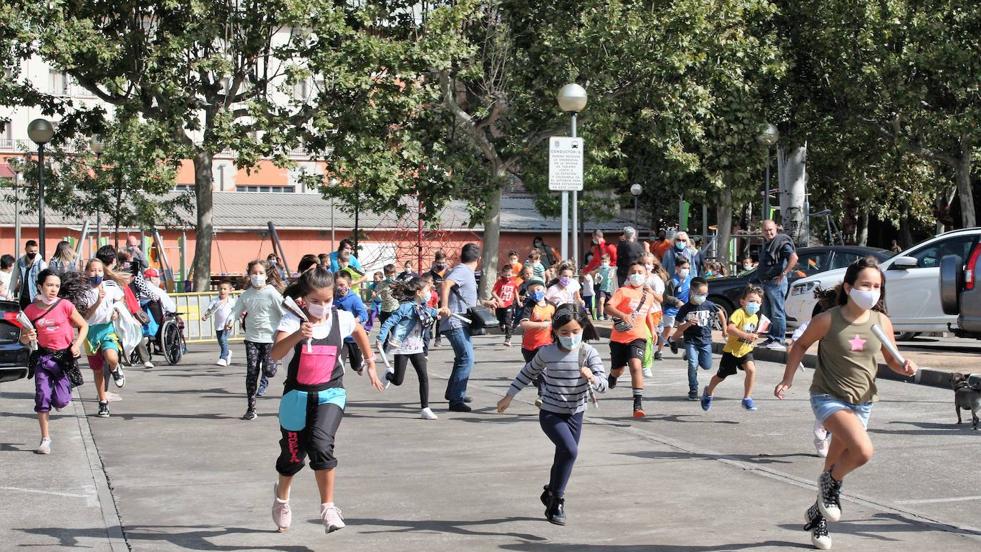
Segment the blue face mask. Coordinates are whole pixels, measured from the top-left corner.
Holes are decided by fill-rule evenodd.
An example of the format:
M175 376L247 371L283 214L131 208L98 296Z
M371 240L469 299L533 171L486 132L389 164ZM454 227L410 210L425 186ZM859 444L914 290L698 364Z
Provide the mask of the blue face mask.
M685 249L686 247L686 242L676 242L675 245L674 245L676 249L680 251Z
M101 284L103 280L103 276L92 276L90 277L89 278L89 282L92 287L96 287L100 285Z
M751 315L756 314L760 309L761 305L756 302L748 302L745 307L746 312Z
M544 291L538 290L539 291L534 291L529 294L529 297L536 303L541 301L544 299L545 295Z
M579 348L582 342L582 333L578 333L570 336L558 336L560 343L562 347L568 350L575 350Z

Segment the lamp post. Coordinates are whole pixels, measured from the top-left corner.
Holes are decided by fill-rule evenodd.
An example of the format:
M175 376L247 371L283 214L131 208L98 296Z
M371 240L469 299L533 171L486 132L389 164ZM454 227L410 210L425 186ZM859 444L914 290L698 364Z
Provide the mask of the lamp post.
M571 114L571 134L573 138L577 137L577 114L584 109L587 103L587 93L583 87L574 83L562 86L557 95L557 101L561 110ZM568 219L569 201L568 192L562 192L561 201L561 252L563 259L568 259L568 236L569 232ZM573 190L572 205L573 259L575 266L578 266L579 248L578 221L578 192Z
M39 218L38 226L39 248L39 252L42 259L46 259L45 230L45 215L44 160L43 156L44 150L44 146L53 138L54 132L53 126L47 119L39 118L30 122L28 126L28 136L38 147L38 174L39 192L38 196Z
M23 176L21 172L17 172L15 175L14 184L15 206L15 251L19 251L21 247L21 226L19 210L19 190L23 184Z
M638 207L639 197L643 194L643 189L641 185L636 183L630 186L630 192L634 198L634 224L635 228L639 227L638 220Z
M769 123L765 123L761 132L757 137L757 141L761 144L765 146L766 164L765 188L762 217L764 221L769 218L770 208L769 191L770 193L770 149L779 139L779 131L775 126Z
M101 171L101 156L104 150L104 144L100 136L96 135L91 138L89 144L91 151L96 155L97 163ZM101 203L97 198L96 202L97 214L97 245L100 243L102 235L101 216ZM98 185L95 190L98 192Z

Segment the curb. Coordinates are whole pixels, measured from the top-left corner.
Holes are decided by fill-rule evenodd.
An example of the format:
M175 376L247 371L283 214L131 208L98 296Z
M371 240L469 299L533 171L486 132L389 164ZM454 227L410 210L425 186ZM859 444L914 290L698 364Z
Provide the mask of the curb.
M913 378L904 377L894 372L884 363L878 363L877 379L889 380L951 390L951 372L921 367ZM786 364L787 358L787 352L756 347L753 352L754 359L782 364ZM803 357L802 364L807 368L816 368L817 362L817 355L808 353ZM610 327L596 325L595 328L600 337L609 339L611 331ZM721 354L725 343L713 342L713 354Z

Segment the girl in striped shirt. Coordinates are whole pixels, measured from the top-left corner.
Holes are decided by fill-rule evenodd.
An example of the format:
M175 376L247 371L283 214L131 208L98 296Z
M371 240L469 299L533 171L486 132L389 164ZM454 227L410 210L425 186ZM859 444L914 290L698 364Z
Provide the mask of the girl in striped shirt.
M522 369L511 384L505 396L497 403L497 411L502 414L509 406L514 396L537 377L543 380L542 399L539 416L542 429L555 446L555 453L548 484L540 498L546 507L545 516L549 522L559 525L565 525L564 492L577 456L584 412L586 408L589 390L602 393L607 387L604 368L599 353L583 341L599 339L587 315L572 304L565 304L557 309L552 321L553 344L540 348L537 353Z

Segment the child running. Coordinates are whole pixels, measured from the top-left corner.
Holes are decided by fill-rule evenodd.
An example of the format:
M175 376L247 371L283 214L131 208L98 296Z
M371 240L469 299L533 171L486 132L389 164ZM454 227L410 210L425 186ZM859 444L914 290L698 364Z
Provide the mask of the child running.
M648 252L642 257L648 274L646 285L651 290L653 301L649 323L649 335L646 344L644 357L642 363L644 378L653 378L654 351L657 344L657 336L661 335L658 330L663 318L662 303L666 285L667 275L654 254Z
M37 279L38 292L34 300L23 312L35 328L21 332L20 341L25 345L32 341L37 341L38 350L31 355L35 384L35 406L41 433L41 441L34 453L41 454L51 454L51 441L49 431L49 414L52 407L59 411L71 403L71 387L66 371L70 369L77 370L77 359L81 354L81 344L85 342L88 326L85 320L70 301L58 297L62 281L58 273L49 268L40 272ZM79 330L76 338L73 327Z
M810 531L813 547L824 550L830 549L832 544L827 523L839 521L842 512L840 498L842 483L845 476L870 461L873 455L873 446L867 432L867 425L877 394L875 382L877 370L876 352L881 352L891 370L906 377L915 376L917 368L912 362L899 363L871 330L876 324L885 336L893 337L893 326L885 311L884 298L886 281L875 258L867 257L856 261L847 268L843 282L838 288L837 306L814 317L788 354L783 380L775 387L774 395L781 400L793 384L794 376L805 353L813 343L819 342L817 364L810 390L810 403L815 416L832 434L831 444L818 484L817 501L806 510L804 531Z
M597 339L596 332L587 316L574 305L563 305L556 312L550 328L556 343L541 348L531 360L527 362L511 384L505 395L497 404L497 412L504 413L517 393L538 377L543 381L542 403L539 414L540 427L555 447L555 451L548 484L544 488L541 499L546 508L545 513L546 519L553 524L565 525L564 493L577 457L584 413L587 407L589 390L600 393L606 390L605 371L598 351L584 341Z
M644 418L643 401L644 381L642 369L642 363L649 334L649 316L653 311L654 296L645 284L647 279L647 269L639 262L634 262L628 269L626 286L618 288L604 309L615 321L610 335L611 369L609 377L609 388L614 388L625 367L630 369L633 401L633 417Z
M366 360L368 376L372 387L380 391L384 388L376 375L374 360L367 335L351 313L331 308L333 300L333 275L323 267L317 267L301 274L285 293L299 301L309 321L303 321L292 313L286 312L279 321L271 356L277 360L286 358L287 373L279 413L282 437L280 441L281 452L275 466L280 478L274 488L275 497L272 508L272 517L279 531L286 531L291 525L290 493L293 477L304 467L304 459L309 456L310 466L314 471L321 501L320 516L326 532L330 533L345 527L341 511L334 503L335 468L338 462L334 455L335 436L346 405L346 392L343 386L344 369L342 359L344 337L354 336Z
M676 259L675 274L666 283L663 314L663 333L654 355L654 360L662 360L662 352L664 345L670 343L672 353L677 354L677 343L671 340L671 336L675 333L675 323L679 308L689 301L690 289L692 278L690 274L690 265L687 259L681 257Z
M687 359L689 391L688 400L693 401L698 401L698 368L705 370L710 370L712 366L712 331L713 317L717 316L722 327L726 327L726 322L717 305L707 299L708 291L708 283L704 278L696 277L691 280L690 287L689 302L682 306L678 311L675 319L683 322L674 330L674 339L679 335L683 336Z
M434 421L437 417L428 406L429 386L424 343L425 329L431 327L437 315L437 309L426 304L431 298L431 285L419 277L412 277L408 281L397 284L393 290L400 300L400 306L385 322L381 327L377 339L378 343L384 343L391 333L388 352L394 355L394 366L387 371L384 378L386 389L390 383L398 386L402 384L407 366L410 361L417 374L421 407L420 418Z
M118 277L98 259L90 259L85 267L85 273L88 279L90 288L83 300L87 307L84 311L88 325L85 347L89 365L93 373L99 402L98 417L106 418L110 416L104 370L107 366L116 386L121 389L125 384L125 378L120 365L122 348L114 327L113 322L118 316L115 310L115 304L123 300L124 296Z
M235 299L231 297L232 285L229 280L223 279L219 284L219 297L211 302L201 318L202 322L213 316L214 320L214 329L220 350L219 359L215 362L219 366L226 366L230 365L232 354L228 344L230 330L226 330L226 325L231 318L232 309L235 303Z
M276 375L276 365L271 357L275 327L279 326L282 314L281 305L283 297L275 287L267 283L267 274L272 270L267 261L257 259L248 263L247 272L250 278L247 288L239 297L232 309L225 327L225 331L230 331L233 323L240 318L243 312L247 313L245 321L245 340L247 367L246 376L247 409L242 419L248 421L254 420L257 416L256 409L257 385L260 373L268 378Z
M597 308L597 320L601 315L603 320L608 320L610 316L605 313L605 305L612 297L616 281L616 266L611 266L609 254L602 254L600 266L594 272L594 280L596 288Z
M556 307L566 304L573 304L577 306L583 305L584 303L580 293L580 286L574 275L574 267L569 263L562 263L558 268L558 280L546 290L546 300Z
M342 271L334 274L334 307L340 310L350 312L363 327L369 317L364 304L358 293L352 290L352 278L349 273ZM349 360L352 369L359 375L363 374L363 356L356 342L350 337L346 337L345 341L346 355Z
M523 331L521 352L525 363L530 362L540 348L552 344L553 340L551 329L553 316L556 308L545 300L545 294L544 283L540 280L533 278L527 281L527 298L524 309L519 319L519 324ZM535 402L536 406L541 406L541 392ZM536 387L540 388L536 379Z
M755 380L755 367L753 355L754 344L758 337L759 318L758 313L761 307L763 298L763 290L756 286L749 286L744 291L740 300L741 307L729 316L728 331L729 336L725 345L717 374L712 377L710 382L703 391L701 399L701 408L706 411L710 410L715 389L725 379L741 370L745 371L744 394L741 404L745 410L753 411L758 410L751 396Z
M493 288L493 296L495 301L497 318L500 324L500 328L505 335L504 345L511 348L511 343L513 319L513 304L515 300L517 292L517 286L513 274L513 270L512 266L508 264L501 268L499 277Z

